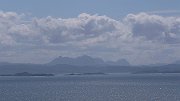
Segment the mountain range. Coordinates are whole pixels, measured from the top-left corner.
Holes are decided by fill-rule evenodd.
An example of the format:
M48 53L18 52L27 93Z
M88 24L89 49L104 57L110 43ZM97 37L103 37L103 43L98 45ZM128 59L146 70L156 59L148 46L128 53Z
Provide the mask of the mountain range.
M13 63L1 62L0 65L0 74L6 74L10 73L11 74L24 72L35 73L59 73L94 73L98 72L107 73L180 73L180 62L178 61L175 62L171 64L151 65L137 66L133 66L129 64L129 62L124 59L120 59L116 61L105 61L100 58L95 58L85 55L74 58L60 56L56 58L48 63L44 64L40 64L20 63Z
M75 58L65 57L60 56L57 58L48 63L50 65L64 64L78 66L103 66L107 65L120 66L129 66L130 64L127 60L123 59L120 59L116 61L105 61L100 58L95 58L85 55L81 56Z

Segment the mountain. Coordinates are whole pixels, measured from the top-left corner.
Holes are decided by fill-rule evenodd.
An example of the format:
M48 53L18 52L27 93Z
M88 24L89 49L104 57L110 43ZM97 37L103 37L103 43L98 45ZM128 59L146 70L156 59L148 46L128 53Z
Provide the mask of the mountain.
M103 66L108 65L123 66L129 66L129 62L128 61L124 59L120 59L120 60L113 62L115 61L109 61L105 62L105 61L99 58L94 58L86 55L82 55L84 56L80 56L75 58L64 57L60 56L57 58L53 60L49 63L47 64L53 65L64 64L78 66L99 66L99 65Z
M135 73L180 73L180 64L166 64L168 65L158 66L144 66L136 70Z
M1 62L0 65L0 75L7 74L13 74L18 73L27 72L35 74L46 74L73 73L99 73L97 72L106 73L180 73L180 64L171 64L160 66L126 66L130 64L126 61L127 60L122 59L112 62L114 61L103 61L102 59L98 58L93 58L89 56L84 55L84 56L77 57L75 58L61 57L61 56L55 59L49 63L47 64L41 64L15 63L11 63Z
M16 73L27 72L36 74L43 73L82 73L93 72L91 73L98 72L106 72L104 73L113 72L128 72L133 70L136 68L132 68L124 65L129 65L129 64L126 60L122 59L115 62L112 61L106 62L99 58L95 58L85 55L74 58L64 57L60 56L49 63L45 64L39 64L21 63L16 63L0 62L0 74L12 74Z
M116 61L107 61L106 64L109 65L122 66L129 66L130 65L128 61L124 59L120 59Z
M79 66L83 66L88 65L86 66L91 65L100 65L104 64L104 61L102 59L98 58L93 58L89 56L85 55L82 55L84 56L80 56L75 58L64 57L60 56L49 63L47 63L52 65L63 64L72 65Z

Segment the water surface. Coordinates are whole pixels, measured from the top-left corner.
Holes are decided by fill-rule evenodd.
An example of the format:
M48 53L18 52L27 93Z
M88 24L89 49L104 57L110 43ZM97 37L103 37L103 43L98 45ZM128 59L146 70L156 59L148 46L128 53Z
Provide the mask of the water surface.
M109 74L107 75L95 75L87 76L89 75L83 76L73 76L63 75L52 77L0 77L0 101L180 101L180 74Z

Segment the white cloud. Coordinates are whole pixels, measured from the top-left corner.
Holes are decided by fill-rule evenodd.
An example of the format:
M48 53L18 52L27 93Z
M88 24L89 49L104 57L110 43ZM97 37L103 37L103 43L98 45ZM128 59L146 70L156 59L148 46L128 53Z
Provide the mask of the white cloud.
M18 14L14 12L0 12L0 54L6 53L7 54L13 53L12 57L5 58L5 54L0 60L25 61L30 61L28 58L29 57L38 56L32 53L38 53L39 59L45 58L44 53L42 51L46 53L46 58L58 55L74 55L72 56L78 55L85 54L102 57L108 59L113 59L124 58L128 59L131 63L138 64L142 64L158 62L168 62L175 61L172 59L180 59L179 55L176 55L180 49L177 47L180 43L180 17L165 17L146 13L132 14L127 15L122 21L115 20L106 16L92 15L84 13L80 14L78 17L65 19L59 18L48 17L42 18L32 18L29 20L25 20L26 16L23 14ZM18 55L19 59L13 59L17 57L16 52ZM8 50L10 52L4 52ZM166 58L165 56L168 54ZM171 52L168 51L171 50Z
M162 43L167 43L172 44L179 43L180 41L180 17L164 17L156 15L150 15L145 13L141 13L136 15L132 14L127 15L126 19L125 19L130 25L132 29L133 36L136 37L143 37L147 39L147 40L158 41Z

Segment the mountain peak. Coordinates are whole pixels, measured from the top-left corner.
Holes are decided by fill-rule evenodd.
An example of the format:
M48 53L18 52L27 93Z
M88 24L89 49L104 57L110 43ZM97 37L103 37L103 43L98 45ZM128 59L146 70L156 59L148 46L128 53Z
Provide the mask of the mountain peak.
M83 55L76 58L77 59L93 59L93 58L87 55Z
M90 66L95 65L93 66L102 65L115 65L124 66L128 66L129 64L129 62L124 59L121 59L115 62L109 61L111 62L106 62L104 61L100 58L95 58L87 55L83 55L75 58L65 57L60 56L49 63L49 64L53 65L62 64L72 65L79 66Z
M125 59L119 59L116 61L107 61L106 63L109 65L124 66L129 66L131 64Z

